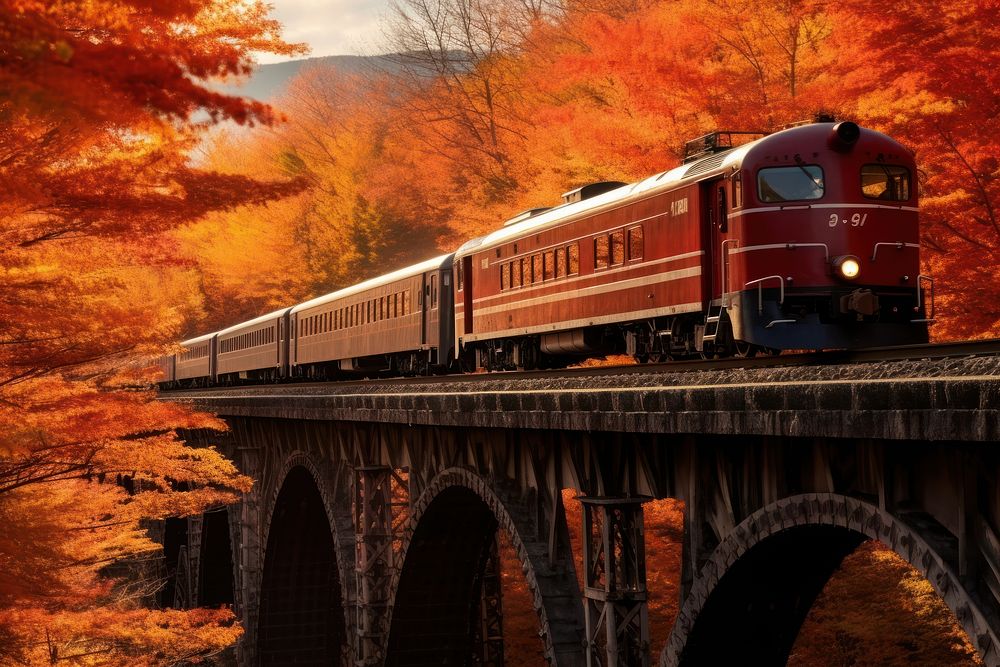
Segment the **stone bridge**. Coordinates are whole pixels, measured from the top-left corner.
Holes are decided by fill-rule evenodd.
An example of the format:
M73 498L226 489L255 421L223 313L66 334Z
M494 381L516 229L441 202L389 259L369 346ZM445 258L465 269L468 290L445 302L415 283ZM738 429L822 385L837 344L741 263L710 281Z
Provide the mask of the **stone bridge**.
M500 539L514 547L537 617L537 629L547 660L554 665L661 665L784 664L809 607L843 557L867 539L880 540L923 574L953 612L987 665L1000 665L1000 456L1000 357L988 357L770 368L579 375L449 378L431 382L384 382L221 389L164 396L219 413L232 426L229 434L188 433L191 442L217 445L258 482L241 503L197 518L167 521L164 532L167 568L176 573L163 602L186 606L232 603L246 630L237 652L242 665L331 664L378 665L503 664L503 610L497 553ZM685 505L680 612L665 648L649 646L643 503L652 498L679 498ZM583 592L577 582L561 492L569 488L582 500Z

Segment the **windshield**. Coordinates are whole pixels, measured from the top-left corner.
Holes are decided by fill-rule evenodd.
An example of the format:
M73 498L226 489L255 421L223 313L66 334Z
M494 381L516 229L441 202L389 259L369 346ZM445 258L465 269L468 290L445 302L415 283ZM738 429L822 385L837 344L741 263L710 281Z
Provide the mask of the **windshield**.
M909 170L903 166L876 164L868 164L861 167L861 186L862 192L866 198L896 201L907 201L910 197L910 183Z
M817 165L797 165L795 166L769 168L761 169L758 175L758 194L761 202L776 202L820 199L824 193L824 181L822 168Z

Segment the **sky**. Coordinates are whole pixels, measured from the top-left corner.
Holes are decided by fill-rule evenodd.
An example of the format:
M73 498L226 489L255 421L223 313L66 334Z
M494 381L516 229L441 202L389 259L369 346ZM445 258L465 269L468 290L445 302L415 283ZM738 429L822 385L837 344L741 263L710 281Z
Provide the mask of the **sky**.
M305 42L312 48L308 58L331 55L366 55L380 52L379 46L382 41L380 18L387 12L389 0L269 0L273 7L271 15L284 25L283 35L286 41L296 43ZM279 62L290 58L263 54L257 57L261 64Z

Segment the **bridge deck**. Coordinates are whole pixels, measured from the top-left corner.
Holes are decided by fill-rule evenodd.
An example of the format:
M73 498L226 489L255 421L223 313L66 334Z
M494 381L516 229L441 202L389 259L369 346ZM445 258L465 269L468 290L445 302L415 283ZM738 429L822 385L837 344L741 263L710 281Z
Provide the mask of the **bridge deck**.
M624 372L598 375L570 372L440 378L437 382L382 381L259 386L163 393L163 399L187 401L221 415L333 421L355 421L440 426L647 433L873 438L907 440L952 440L988 442L1000 440L1000 356L965 357L815 366L791 366L689 371Z

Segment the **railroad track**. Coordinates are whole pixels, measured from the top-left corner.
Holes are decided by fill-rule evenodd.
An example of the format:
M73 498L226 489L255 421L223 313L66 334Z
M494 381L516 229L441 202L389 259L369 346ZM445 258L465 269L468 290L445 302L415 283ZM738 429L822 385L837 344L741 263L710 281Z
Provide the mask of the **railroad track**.
M364 378L335 381L338 387L371 387L379 385L412 386L461 383L470 385L501 380L530 380L666 374L734 369L749 369L800 366L825 366L900 361L908 361L1000 355L1000 339L979 340L848 350L795 353L747 358L730 358L711 360L697 359L641 364L581 367L553 370L514 371L491 373L410 377ZM194 389L174 390L160 392L165 397L195 397L204 392L217 392L221 389L245 390L267 387L274 389L275 385L236 385ZM292 382L279 385L285 388L313 388L329 386L332 382Z

